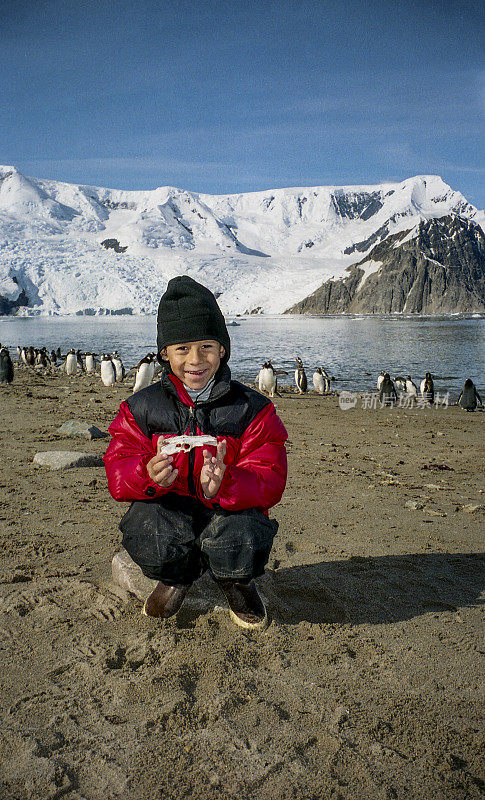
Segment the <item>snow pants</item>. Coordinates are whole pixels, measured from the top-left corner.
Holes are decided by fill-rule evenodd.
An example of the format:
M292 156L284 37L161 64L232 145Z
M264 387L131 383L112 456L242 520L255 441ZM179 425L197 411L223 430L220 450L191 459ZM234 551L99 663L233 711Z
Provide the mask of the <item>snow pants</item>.
M195 499L172 494L155 501L134 501L121 521L119 526L123 536L122 544L131 557L141 568L146 577L159 580L169 585L180 584L191 584L208 568L217 580L231 580L244 582L263 574L278 526L277 522L270 519L259 510L254 508L233 512L226 511L217 506L212 509L206 507Z

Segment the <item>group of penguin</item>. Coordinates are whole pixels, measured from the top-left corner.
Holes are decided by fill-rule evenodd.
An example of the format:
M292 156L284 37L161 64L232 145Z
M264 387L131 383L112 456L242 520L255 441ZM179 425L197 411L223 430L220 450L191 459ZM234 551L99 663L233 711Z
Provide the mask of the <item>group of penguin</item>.
M259 391L268 393L270 397L274 397L275 393L278 394L277 385L277 375L288 375L288 372L284 370L276 370L273 366L270 359L263 364L258 374L256 381ZM316 390L320 394L329 393L331 389L331 383L335 378L329 376L323 367L318 367L313 374L313 384ZM308 389L308 382L304 366L300 357L294 357L297 364L294 374L295 384L300 394L306 393Z
M149 353L141 359L139 363L127 373L118 352L114 350L113 354L102 354L99 363L99 371L102 383L107 387L122 382L127 378L136 375L133 389L133 393L151 384L156 372L160 370L155 353ZM73 349L67 355L65 363L65 370L68 375L76 374L79 368L87 373L96 373L98 366L97 355L93 353L85 353L85 366L83 365L81 352Z
M397 389L405 395L412 402L418 400L418 388L409 375L405 378L401 376L396 376L393 381L388 372L382 371L377 380L377 387L381 404L392 406L398 399ZM482 405L482 400L472 380L467 378L456 404L468 411L473 411L477 408L478 404ZM430 372L426 372L425 377L421 382L419 389L421 400L428 405L432 405L435 400L434 382Z
M393 405L398 399L398 395L397 390L405 394L412 400L417 400L418 396L418 388L409 375L405 378L402 376L395 377L393 382L388 372L382 371L378 377L377 382L377 389L379 393L379 399L382 405ZM421 381L419 389L421 398L429 405L433 404L435 395L434 388L434 383L430 372L426 372L425 378Z
M48 353L46 348L25 347L17 346L18 363L30 367L54 367L64 369L67 375L74 375L79 371L92 374L96 373L98 368L98 356L94 353L71 349L66 355L62 354L60 347ZM134 375L133 393L150 385L161 369L156 353L149 352L127 374L117 350L110 354L102 354L99 364L99 369L102 383L106 386L111 386ZM396 376L393 381L388 372L382 371L376 380L381 405L392 405L398 401L398 391L406 395L412 401L420 399L430 405L434 403L435 397L434 383L431 373L427 372L418 389L411 377ZM268 393L271 398L278 393L277 375L288 375L287 371L275 368L269 359L262 366L256 379L259 391ZM483 405L481 398L472 380L467 378L457 401L458 406L468 411L474 411L478 405ZM7 385L13 381L14 369L8 348L0 345L0 384ZM313 374L313 385L318 394L328 394L331 390L331 382L335 381L323 367L317 367ZM308 382L304 366L300 357L294 357L297 365L294 374L294 379L297 390L301 394L308 392Z
M102 354L100 358L96 353L86 352L73 348L66 354L62 354L60 347L48 353L46 347L38 348L31 346L25 347L17 346L17 353L18 363L28 367L53 368L64 370L66 374L71 376L78 373L95 374L99 372L103 385L109 386L135 375L133 393L149 385L161 369L156 353L152 352L145 355L133 369L126 373L121 359L116 350L110 354ZM0 383L11 383L14 375L13 365L8 349L0 346Z

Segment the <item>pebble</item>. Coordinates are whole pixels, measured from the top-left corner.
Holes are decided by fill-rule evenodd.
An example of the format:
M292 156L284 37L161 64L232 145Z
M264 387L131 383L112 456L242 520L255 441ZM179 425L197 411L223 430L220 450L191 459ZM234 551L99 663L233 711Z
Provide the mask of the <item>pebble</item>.
M95 426L87 422L78 420L70 420L62 424L57 430L58 433L65 436L79 436L89 440L108 437L108 433L102 431Z
M484 508L484 506L480 504L467 504L463 505L461 510L467 513L474 513Z
M60 469L78 467L93 467L103 466L103 461L101 457L90 453L75 451L55 451L39 452L35 454L33 461L37 465L50 467L52 469Z
M423 504L416 500L409 500L405 502L405 507L406 507L413 510L420 510L424 508Z

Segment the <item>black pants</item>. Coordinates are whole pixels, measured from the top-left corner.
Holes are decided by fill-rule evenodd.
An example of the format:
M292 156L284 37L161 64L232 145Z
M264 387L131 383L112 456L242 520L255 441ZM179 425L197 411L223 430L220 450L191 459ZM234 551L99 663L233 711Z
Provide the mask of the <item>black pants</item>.
M216 579L245 581L263 574L278 526L277 522L269 519L260 511L254 508L230 513L218 507L209 509L194 499L173 494L156 501L135 501L120 522L124 547L146 576L170 584L190 584L209 568Z

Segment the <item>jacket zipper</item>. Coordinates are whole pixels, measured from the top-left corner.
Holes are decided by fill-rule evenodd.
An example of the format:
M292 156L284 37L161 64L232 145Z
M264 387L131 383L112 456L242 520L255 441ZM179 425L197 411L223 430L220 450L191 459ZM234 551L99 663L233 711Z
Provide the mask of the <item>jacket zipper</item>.
M196 496L196 490L194 477L195 455L195 448L192 448L189 452L188 488L190 493L194 496ZM195 404L194 407L189 406L189 435L196 435Z

